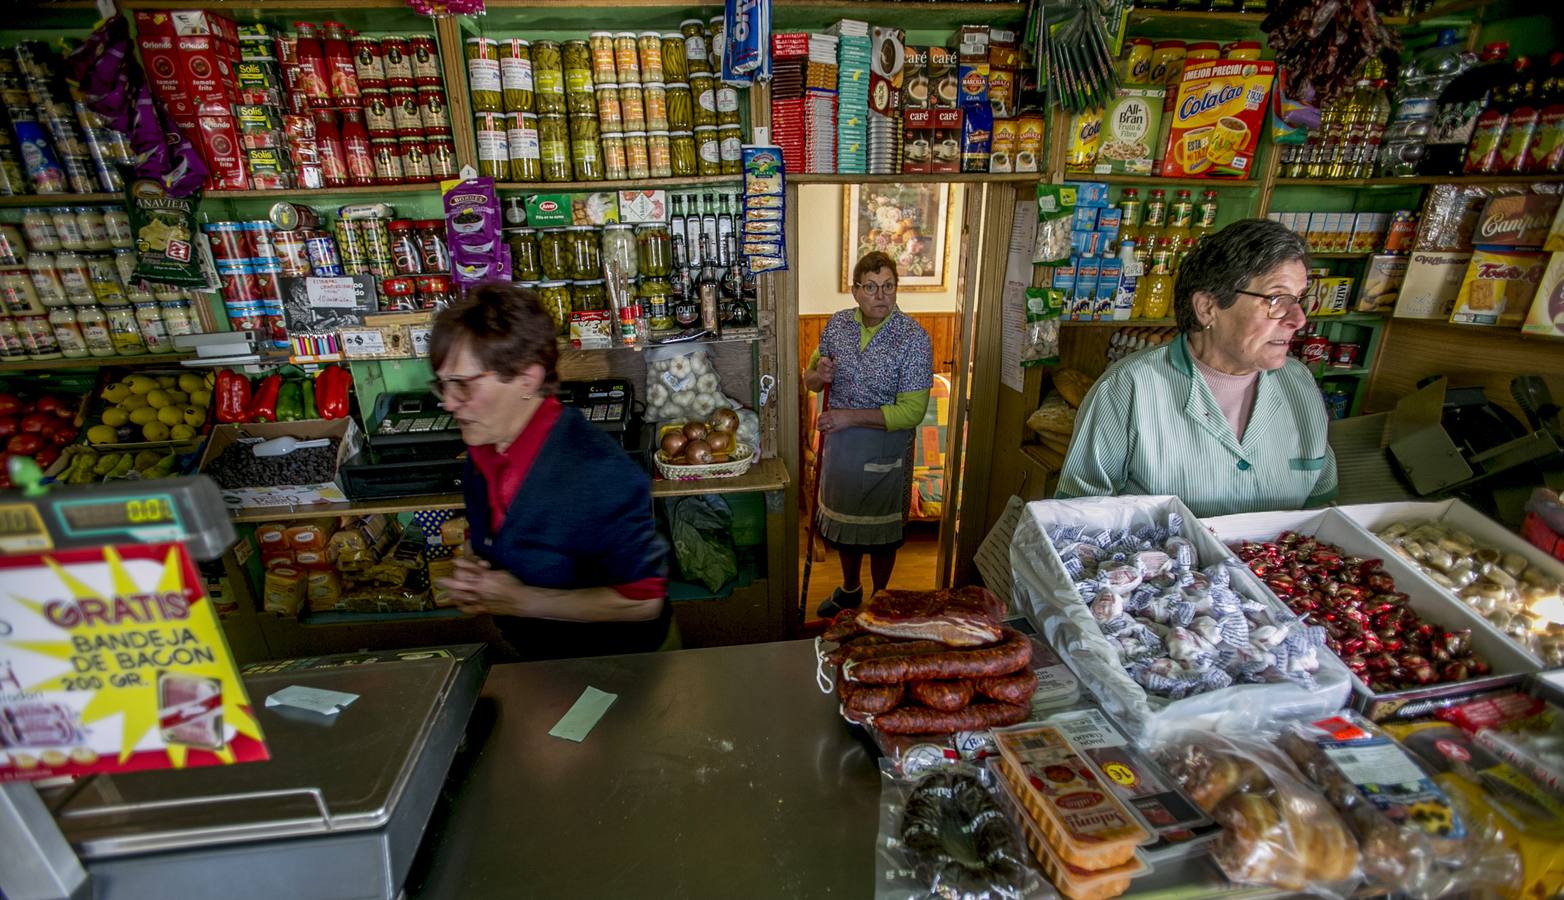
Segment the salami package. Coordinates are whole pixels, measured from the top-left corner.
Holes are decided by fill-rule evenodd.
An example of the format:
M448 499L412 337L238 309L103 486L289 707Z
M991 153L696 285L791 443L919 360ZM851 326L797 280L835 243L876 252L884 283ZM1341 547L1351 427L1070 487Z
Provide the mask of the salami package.
M493 280L510 281L512 272L509 246L501 238L501 209L492 178L486 176L455 182L447 182L442 185L453 279L460 288L465 289L481 282Z

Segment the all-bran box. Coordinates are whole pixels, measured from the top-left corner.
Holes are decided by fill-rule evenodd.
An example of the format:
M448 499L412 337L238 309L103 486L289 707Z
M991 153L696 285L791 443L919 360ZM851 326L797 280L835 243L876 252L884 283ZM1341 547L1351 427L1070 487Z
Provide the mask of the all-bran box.
M1249 178L1267 109L1267 100L1276 74L1273 61L1223 60L1184 69L1172 111L1161 176Z

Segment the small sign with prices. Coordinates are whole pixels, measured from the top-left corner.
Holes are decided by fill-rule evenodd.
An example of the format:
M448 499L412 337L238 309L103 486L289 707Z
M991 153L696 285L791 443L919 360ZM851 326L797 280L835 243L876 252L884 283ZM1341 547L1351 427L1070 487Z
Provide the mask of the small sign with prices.
M199 575L182 544L165 542L2 557L0 569L8 588L0 605L0 780L28 780L55 776L228 764L269 759L263 735Z

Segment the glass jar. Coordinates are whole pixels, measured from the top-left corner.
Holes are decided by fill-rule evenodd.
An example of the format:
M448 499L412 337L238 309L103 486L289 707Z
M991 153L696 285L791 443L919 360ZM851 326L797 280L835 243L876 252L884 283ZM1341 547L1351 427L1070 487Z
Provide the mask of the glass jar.
M134 237L130 227L128 212L121 208L106 207L102 210L105 224L112 246L116 248L134 248Z
M56 267L53 253L33 251L27 255L27 267L37 295L42 305L50 307L69 304Z
M609 180L626 180L629 176L624 135L617 133L605 133L601 137L601 145L603 160L603 167L605 178Z
M439 219L418 220L415 224L420 262L423 273L445 273L450 271L451 262L444 220Z
M76 319L90 355L96 357L106 357L116 355L115 345L109 332L105 313L100 307L92 306L75 310Z
M545 280L567 279L572 277L572 257L570 237L564 228L549 228L540 230L538 236L540 269Z
M692 115L695 126L715 126L717 122L717 112L715 88L715 79L708 74L691 74L688 85L693 99Z
M623 130L630 131L646 130L646 113L644 103L644 92L640 84L621 84L619 94Z
M402 184L403 177L399 143L395 138L371 140L371 152L374 168L376 183L380 185Z
M597 119L588 117L572 117L570 121L570 149L572 168L575 179L579 181L598 181L604 179L604 166Z
M18 331L29 358L34 359L54 359L61 355L52 327L47 316L25 316L16 318Z
M499 60L503 105L506 112L534 112L534 92L531 45L526 39L511 38L500 41Z
M588 42L591 54L591 64L594 80L600 84L607 83L614 83L618 81L613 34L606 30L589 33Z
M191 301L187 299L177 299L158 302L166 333L172 338L192 334L199 333L199 322L194 313Z
M661 35L663 78L664 82L684 81L689 76L683 36L676 31Z
M661 83L649 83L642 86L642 96L647 130L668 130L667 90L665 85Z
M562 55L566 100L566 111L573 116L590 116L596 114L596 106L592 68L591 52L587 40L566 40L562 45Z
M105 220L101 209L93 207L82 207L75 210L75 216L86 248L95 251L106 251L112 249L113 245L110 240Z
M709 71L708 47L704 23L698 19L690 19L680 22L680 32L684 37L686 65L690 73Z
M571 282L563 280L551 280L542 282L537 285L537 291L543 308L555 323L558 335L563 336L568 335L570 313L572 309L572 301Z
M604 274L616 272L632 279L638 275L638 241L632 225L618 223L612 223L604 226L601 238L601 256Z
M504 234L511 253L512 267L512 278L516 281L538 281L542 279L542 272L540 262L540 249L536 228L506 228Z
M647 136L647 143L650 177L657 178L671 177L672 173L671 148L671 141L669 131L652 131Z
M672 253L669 229L666 224L654 223L640 226L636 231L636 237L638 257L638 270L641 275L655 277L668 277L672 270Z
M142 339L149 353L156 354L173 352L173 346L165 325L159 304L155 301L134 304L133 308L138 322Z
M605 132L623 131L623 122L619 98L619 87L614 84L607 84L599 83L596 87L596 95L597 115L601 129Z
M672 175L676 177L692 177L697 175L699 171L696 142L692 131L677 131L670 134L670 154Z
M722 174L741 174L742 168L742 134L741 127L737 125L719 127L718 132L720 157L721 163L720 169Z
M609 308L607 294L603 278L579 280L573 282L571 288L572 310L581 312L606 310Z
M415 275L422 272L421 252L415 226L413 220L393 220L388 226L392 267L395 274L400 276Z
M480 112L475 115L476 148L479 174L503 181L507 177L510 167L510 154L508 146L508 124L506 114L498 112Z
M0 265L9 266L19 266L25 263L27 248L19 225L10 223L0 223Z
M693 98L689 84L681 83L668 83L665 88L668 126L669 131L691 130L694 126Z
M627 176L632 179L644 179L651 176L649 151L646 134L642 132L631 132L624 135L624 142L626 157Z
M637 42L642 80L646 82L660 82L664 76L664 67L662 59L662 46L661 35L654 31L642 31L637 36Z
M24 211L22 219L22 227L29 250L39 252L54 252L61 249L61 240L47 209L37 208L29 208Z
M68 306L52 309L48 316L59 351L65 358L82 358L90 356L74 310Z
M565 116L552 114L538 116L539 147L541 172L544 182L564 182L572 180L571 149L569 126Z
M537 116L532 113L522 112L506 114L508 120L507 147L509 158L509 179L516 182L535 182L541 180L541 160Z
M471 101L475 112L500 112L504 109L500 69L498 40L480 37L472 37L465 40L465 52Z
M58 207L50 210L50 217L62 248L66 250L80 251L88 249L79 223L72 208Z
M637 295L648 319L648 326L654 331L669 331L677 329L677 323L672 311L672 286L667 278L642 278L637 289Z
M737 87L727 83L719 81L716 85L716 108L717 124L722 125L740 125L739 95Z
M721 157L718 130L715 126L697 126L694 133L697 155L698 172L703 176L717 175L721 173Z
M569 251L571 277L576 280L593 279L602 279L602 261L599 242L595 227L588 225L566 227Z
M84 260L87 266L90 286L95 300L102 305L119 305L129 302L124 289L116 259L112 254L102 253L84 254Z
M538 114L562 114L566 112L565 85L562 63L562 49L558 41L535 41L532 45L532 66L534 82L534 102Z
M12 315L33 315L44 314L46 310L37 293L36 286L26 269L9 269L0 272L0 301L3 301L3 312Z
M18 331L16 321L9 316L0 316L0 357L11 359L26 358L26 351Z
M67 300L74 305L84 305L96 302L89 270L83 257L79 253L67 249L54 254L54 267Z
M146 347L140 332L140 326L134 309L130 306L109 307L105 312L110 337L118 355L138 355L146 352Z

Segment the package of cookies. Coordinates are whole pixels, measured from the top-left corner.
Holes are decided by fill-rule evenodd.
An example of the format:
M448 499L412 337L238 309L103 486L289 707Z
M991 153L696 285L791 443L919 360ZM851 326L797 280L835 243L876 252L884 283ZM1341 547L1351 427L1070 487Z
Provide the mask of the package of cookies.
M1132 860L1137 846L1155 839L1112 793L1104 789L1086 762L1057 728L1040 725L1028 725L996 730L992 733L1004 765L1000 767L1028 818L1039 828L1062 862L1084 869L1099 870L1122 865Z

